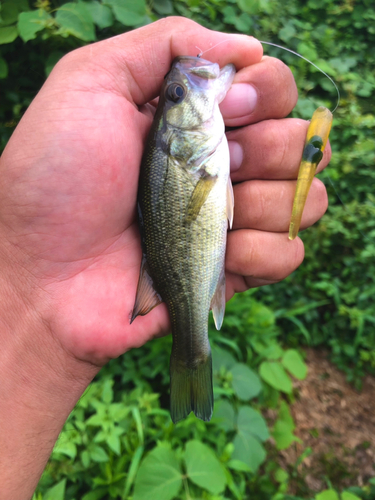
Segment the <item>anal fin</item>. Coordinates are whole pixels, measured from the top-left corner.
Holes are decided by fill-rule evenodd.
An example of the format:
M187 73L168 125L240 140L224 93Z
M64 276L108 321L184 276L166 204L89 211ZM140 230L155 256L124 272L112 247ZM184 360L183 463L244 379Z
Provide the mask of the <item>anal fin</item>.
M225 302L226 294L225 271L224 266L223 266L216 289L213 297L211 301L211 306L214 320L216 329L220 330L222 325L225 311L225 307L226 301Z
M227 218L229 223L229 228L232 229L234 212L234 197L233 188L230 176L228 176L227 190L226 207Z
M147 262L145 256L143 255L142 259L139 279L137 289L136 297L134 306L131 318L130 323L132 323L138 315L144 316L149 312L155 307L162 302L161 296L157 292L154 287L153 280L150 275Z

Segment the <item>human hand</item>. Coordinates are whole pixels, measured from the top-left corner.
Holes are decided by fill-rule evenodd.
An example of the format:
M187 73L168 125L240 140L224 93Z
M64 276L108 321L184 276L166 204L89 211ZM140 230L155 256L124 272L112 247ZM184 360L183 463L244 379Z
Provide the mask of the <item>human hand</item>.
M50 328L58 342L75 357L99 365L133 347L139 346L154 336L169 332L167 308L163 304L130 325L129 316L133 306L139 271L141 251L135 212L139 168L143 147L152 118L148 102L157 96L163 78L175 55L195 55L197 42L204 49L226 40L204 56L223 65L234 62L238 71L234 84L221 107L226 124L239 129L228 133L232 155L232 164L235 199L234 230L228 234L227 262L227 297L252 286L278 281L292 272L303 260L303 245L300 239L290 242L286 236L296 176L307 127L303 120L282 120L292 109L298 97L290 70L277 59L262 57L261 44L252 38L211 32L186 19L169 18L132 32L74 51L60 61L25 115L11 139L1 160L0 205L2 239L8 242L12 258L22 266L22 292ZM327 202L324 186L317 179L313 184L304 215L303 228L314 222L325 212Z
M261 44L253 38L212 32L186 19L168 18L140 29L72 52L59 62L17 127L0 160L0 265L1 299L0 414L0 446L4 460L0 466L1 487L8 498L25 498L33 489L65 420L92 377L106 361L169 330L167 307L162 304L130 325L129 318L134 302L140 265L141 251L135 211L139 170L143 148L152 120L153 106L149 104L157 95L174 56L197 54L196 44L205 49L213 47L204 57L221 65L233 62L238 70L234 84L221 106L226 125L240 128L228 132L235 199L234 227L228 235L226 268L227 274L227 298L249 287L279 281L295 269L303 260L303 243L298 239L289 242L287 234L295 181L308 123L301 120L284 120L298 98L290 70L278 60L262 57ZM327 201L324 186L315 179L305 208L302 227L312 224L325 212ZM327 165L330 151L327 147L320 169ZM31 465L29 450L36 451ZM12 464L23 472L15 475Z

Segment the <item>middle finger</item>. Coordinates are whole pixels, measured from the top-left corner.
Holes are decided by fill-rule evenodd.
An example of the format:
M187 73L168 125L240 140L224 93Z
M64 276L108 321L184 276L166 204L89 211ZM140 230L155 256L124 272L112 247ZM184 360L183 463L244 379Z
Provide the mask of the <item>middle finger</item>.
M233 223L233 229L245 229L250 228L263 231L278 232L287 232L289 226L296 181L273 181L253 180L234 185L235 207L235 217ZM324 184L318 179L314 179L308 195L301 223L301 230L313 224L323 216L328 206L328 200L326 190Z
M250 179L296 179L302 155L309 122L299 119L288 118L277 120L267 120L245 127L227 133L231 157L231 177L233 182L239 182ZM331 149L328 142L322 159L317 168L317 172L323 170L329 162L331 155Z

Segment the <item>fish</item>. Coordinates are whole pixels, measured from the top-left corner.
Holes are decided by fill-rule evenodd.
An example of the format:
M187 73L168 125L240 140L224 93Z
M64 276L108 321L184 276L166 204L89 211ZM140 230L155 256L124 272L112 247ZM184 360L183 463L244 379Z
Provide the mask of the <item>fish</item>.
M212 359L208 333L209 312L212 308L216 328L221 329L225 308L225 256L228 225L232 226L234 201L229 165L229 154L224 122L219 106L232 84L236 71L234 65L229 64L220 69L219 65L199 57L182 56L175 58L162 86L158 104L142 158L139 181L137 206L142 248L142 259L138 284L131 322L139 315L145 315L161 302L165 302L169 312L173 341L170 363L170 414L174 423L186 418L191 412L204 421L210 421L213 410Z

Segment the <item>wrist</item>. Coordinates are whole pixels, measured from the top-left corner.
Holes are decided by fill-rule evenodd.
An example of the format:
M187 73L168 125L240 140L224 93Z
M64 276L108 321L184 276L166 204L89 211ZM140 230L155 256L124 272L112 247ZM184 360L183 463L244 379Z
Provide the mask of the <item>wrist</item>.
M65 350L55 337L44 318L49 316L44 314L50 308L47 294L37 286L31 277L21 273L22 266L19 258L17 273L15 264L6 252L0 251L0 447L1 451L0 466L0 481L4 498L25 499L31 496L67 417L90 382L97 372L99 368L77 359Z

